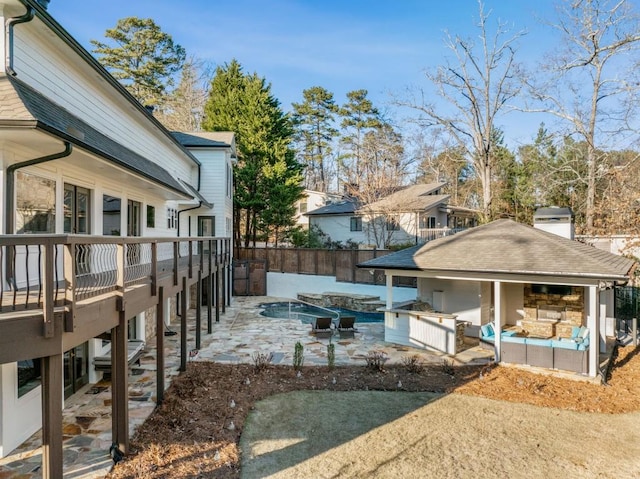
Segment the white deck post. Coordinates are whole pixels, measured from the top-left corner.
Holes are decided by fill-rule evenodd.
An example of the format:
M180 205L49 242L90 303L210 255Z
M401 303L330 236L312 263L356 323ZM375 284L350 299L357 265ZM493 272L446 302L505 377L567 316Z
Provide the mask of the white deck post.
M386 285L387 289L386 300L386 309L390 310L393 306L393 275L391 274L387 274L386 277Z
M588 295L587 326L589 328L590 342L588 350L588 375L591 377L596 377L598 371L599 359L599 335L599 297L598 288L595 286L590 286L588 290Z
M493 297L494 314L495 347L495 362L498 363L501 361L501 330L503 322L502 293L502 284L499 280L494 283L494 299Z

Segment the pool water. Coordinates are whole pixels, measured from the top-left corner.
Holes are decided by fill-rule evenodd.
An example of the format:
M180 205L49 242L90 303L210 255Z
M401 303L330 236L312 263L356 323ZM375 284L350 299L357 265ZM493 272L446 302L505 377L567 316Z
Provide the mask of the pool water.
M301 303L293 302L278 302L274 303L264 303L259 306L265 309L260 314L266 317L273 318L296 318L307 324L313 324L316 318L330 316L330 314L324 309ZM384 322L384 313L376 312L368 312L354 311L337 307L328 307L328 309L337 313L341 316L355 316L357 322L380 323ZM334 319L337 316L333 315Z

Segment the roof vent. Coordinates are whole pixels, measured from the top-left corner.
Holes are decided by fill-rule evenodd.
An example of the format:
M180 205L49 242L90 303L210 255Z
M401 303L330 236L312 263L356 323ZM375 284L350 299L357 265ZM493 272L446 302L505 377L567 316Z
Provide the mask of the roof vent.
M47 8L50 2L50 0L37 0L37 3L41 5L44 9L48 9Z

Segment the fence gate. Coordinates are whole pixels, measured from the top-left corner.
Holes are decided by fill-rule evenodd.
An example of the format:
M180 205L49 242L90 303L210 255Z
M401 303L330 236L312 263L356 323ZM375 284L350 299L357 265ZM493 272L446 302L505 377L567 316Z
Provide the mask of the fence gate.
M233 294L236 296L262 296L266 295L267 267L266 260L238 260L234 260L233 277Z

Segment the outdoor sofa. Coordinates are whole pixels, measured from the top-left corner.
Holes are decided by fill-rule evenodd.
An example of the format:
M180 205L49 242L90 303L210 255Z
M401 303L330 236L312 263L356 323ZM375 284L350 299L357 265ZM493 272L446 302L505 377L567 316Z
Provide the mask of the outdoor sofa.
M501 360L506 363L523 364L538 367L571 371L583 374L587 374L587 357L590 339L588 328L574 326L570 338L537 338L518 335L516 331L511 330L501 331ZM488 323L480 327L479 337L481 347L494 349L495 341L495 332L492 323Z

